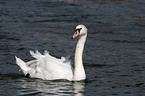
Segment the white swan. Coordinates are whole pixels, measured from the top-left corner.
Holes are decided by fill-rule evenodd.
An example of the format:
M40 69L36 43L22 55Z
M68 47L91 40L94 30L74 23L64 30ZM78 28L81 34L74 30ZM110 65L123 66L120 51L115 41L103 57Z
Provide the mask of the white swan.
M74 69L72 68L71 63L71 62L68 57L61 57L61 59L57 59L57 58L51 56L48 51L45 51L43 55L36 50L36 52L30 51L30 54L36 59L31 61L25 63L25 62L15 56L16 58L16 63L22 70L25 75L28 76L28 75L33 78L40 78L46 80L66 79L70 81L76 81L85 80L86 78L86 76L84 68L82 59L84 46L86 40L87 34L87 28L83 25L78 25L76 28L75 32L73 36L73 38L79 36L79 39L76 48L74 62Z

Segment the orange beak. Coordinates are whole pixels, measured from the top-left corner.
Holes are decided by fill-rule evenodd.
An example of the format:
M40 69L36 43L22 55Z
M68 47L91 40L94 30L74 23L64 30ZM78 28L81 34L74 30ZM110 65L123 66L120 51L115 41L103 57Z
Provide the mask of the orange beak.
M73 38L73 39L77 37L79 35L79 31L78 30L74 33Z

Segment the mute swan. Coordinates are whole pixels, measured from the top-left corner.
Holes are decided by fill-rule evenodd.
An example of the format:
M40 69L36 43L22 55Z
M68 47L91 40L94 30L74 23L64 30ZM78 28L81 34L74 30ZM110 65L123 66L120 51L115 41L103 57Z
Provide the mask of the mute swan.
M75 37L79 36L79 39L77 44L76 47L74 62L74 70L71 65L71 60L70 62L69 57L61 57L61 59L56 58L50 55L49 56L49 52L45 50L44 54L43 55L36 50L36 52L30 51L30 54L36 59L31 61L25 63L25 62L15 56L16 60L16 64L20 67L25 75L30 77L33 78L40 78L46 80L66 79L70 81L76 81L85 80L86 78L86 76L84 68L82 59L84 46L86 40L87 34L87 28L83 25L78 25L75 30L75 32L72 38L74 39Z

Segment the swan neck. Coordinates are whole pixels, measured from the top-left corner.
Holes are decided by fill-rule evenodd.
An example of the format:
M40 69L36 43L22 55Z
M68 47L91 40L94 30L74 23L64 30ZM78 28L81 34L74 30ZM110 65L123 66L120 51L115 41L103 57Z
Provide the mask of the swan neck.
M80 36L78 42L76 46L75 56L74 61L75 68L74 73L74 80L77 80L75 81L79 80L83 80L87 77L86 76L83 64L83 59L82 61L84 47L87 35L86 33L84 36Z

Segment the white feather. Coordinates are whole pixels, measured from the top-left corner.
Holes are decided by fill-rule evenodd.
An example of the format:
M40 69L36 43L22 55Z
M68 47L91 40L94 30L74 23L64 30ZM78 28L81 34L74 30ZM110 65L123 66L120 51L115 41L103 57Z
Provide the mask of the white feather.
M15 55L16 60L16 64L21 68L25 75L32 69L26 65L26 63L19 58L18 59Z

